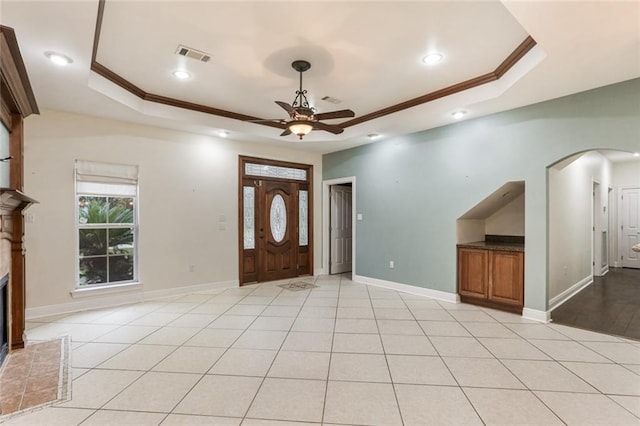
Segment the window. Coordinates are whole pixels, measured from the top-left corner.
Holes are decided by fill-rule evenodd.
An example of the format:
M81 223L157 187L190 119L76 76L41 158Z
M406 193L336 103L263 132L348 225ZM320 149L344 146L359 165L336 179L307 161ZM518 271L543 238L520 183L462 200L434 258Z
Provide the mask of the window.
M137 281L137 166L91 162L76 160L76 187L78 255L77 266L78 273L77 280L78 287L103 286Z

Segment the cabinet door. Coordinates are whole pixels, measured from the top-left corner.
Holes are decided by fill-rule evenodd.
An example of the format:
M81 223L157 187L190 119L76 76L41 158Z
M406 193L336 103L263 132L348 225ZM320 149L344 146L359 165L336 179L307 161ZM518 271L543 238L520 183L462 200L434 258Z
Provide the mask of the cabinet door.
M481 299L487 299L488 283L488 251L474 249L460 248L458 251L458 287L460 295Z
M489 257L489 291L488 298L493 301L518 306L523 306L524 257L523 252L497 251L491 251Z

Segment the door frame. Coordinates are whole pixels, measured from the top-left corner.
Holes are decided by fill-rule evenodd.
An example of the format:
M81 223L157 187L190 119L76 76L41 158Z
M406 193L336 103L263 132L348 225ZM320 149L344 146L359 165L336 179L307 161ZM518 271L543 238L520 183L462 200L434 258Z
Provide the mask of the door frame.
M602 208L601 191L601 182L592 178L591 219L592 228L591 237L591 261L592 259L591 271L592 281L595 276L600 276L601 253L600 254L601 238L601 218L600 216Z
M240 155L238 157L238 253L238 281L240 286L264 282L259 280L259 273L256 281L243 282L244 272L244 207L243 180L246 178L252 179L251 175L245 175L244 168L245 163L251 163L272 166L276 166L306 170L307 180L300 180L280 178L255 176L255 180L270 180L288 182L301 183L308 186L308 203L307 207L308 215L308 239L307 244L309 268L309 275L314 276L314 242L313 233L314 225L313 182L314 176L313 165ZM254 221L254 227L257 222L257 215ZM256 271L260 267L256 262ZM299 273L295 276L302 276ZM255 192L257 197L258 191Z
M606 213L605 211L606 219L606 253L602 253L602 256L605 256L606 262L604 262L601 271L601 277L607 274L612 266L611 263L614 258L613 251L614 244L613 243L613 235L615 230L614 217L611 210L615 203L615 193L612 186L608 184L607 188L606 201Z
M616 263L620 262L619 263L619 267L624 267L623 257L624 249L623 232L622 228L623 218L624 213L623 210L623 191L627 189L640 189L640 185L624 185L617 187L617 222L616 226L617 230L617 254Z
M330 186L351 183L352 191L352 261L351 280L356 276L356 224L357 220L356 197L356 176L350 176L348 177L338 178L323 181L322 196L322 230L323 254L322 273L326 275L329 274L330 250L330 196Z

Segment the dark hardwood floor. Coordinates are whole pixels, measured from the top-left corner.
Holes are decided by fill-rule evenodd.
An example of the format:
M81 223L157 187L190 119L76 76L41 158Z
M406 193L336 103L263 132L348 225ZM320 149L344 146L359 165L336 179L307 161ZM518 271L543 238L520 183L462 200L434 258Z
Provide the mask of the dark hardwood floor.
M551 317L553 322L566 325L625 337L640 340L640 269L620 268L613 268L603 277L595 277L594 282L571 299L553 311Z

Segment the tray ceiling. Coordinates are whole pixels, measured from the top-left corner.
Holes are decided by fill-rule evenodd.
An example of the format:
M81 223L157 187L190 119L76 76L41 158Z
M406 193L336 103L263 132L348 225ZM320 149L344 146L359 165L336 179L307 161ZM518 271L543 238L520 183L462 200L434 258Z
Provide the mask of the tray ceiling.
M477 2L307 1L303 2L239 1L106 1L101 15L98 1L62 2L53 0L28 2L2 0L2 24L15 28L40 106L213 135L222 128L233 138L327 152L369 142L366 134L397 135L427 129L452 122L451 112L464 108L471 118L640 76L640 4L633 2ZM434 100L395 113L355 123L339 136L314 131L300 144L295 137L281 138L277 129L160 103L145 101L123 88L125 82L158 97L263 118L286 118L274 101L292 102L299 78L289 65L294 59L307 59L313 66L303 77L311 104L320 112L346 108L354 110L357 118L494 72L529 36L537 42L499 79L466 90L448 92ZM54 69L42 54L49 49L63 52L75 60L67 69ZM174 54L180 44L211 54L211 61L204 63ZM421 62L422 57L433 50L444 54L443 62L430 67ZM90 70L93 61L117 78L109 80ZM186 68L192 78L177 82L171 72ZM337 105L321 100L325 95L342 101Z

